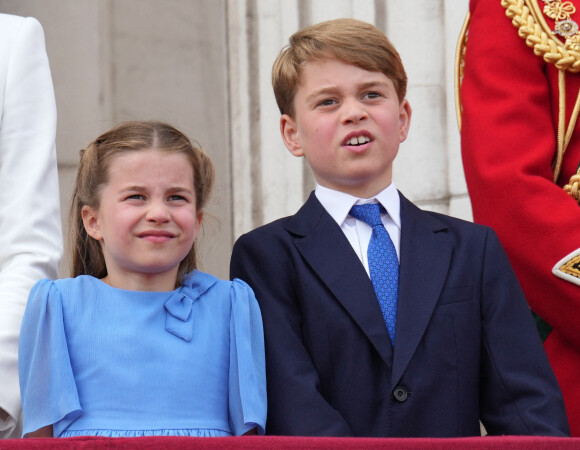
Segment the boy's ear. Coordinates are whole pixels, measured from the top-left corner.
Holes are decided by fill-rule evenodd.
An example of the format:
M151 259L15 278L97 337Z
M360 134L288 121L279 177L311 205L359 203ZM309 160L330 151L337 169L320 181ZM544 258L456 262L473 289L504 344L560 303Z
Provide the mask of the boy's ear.
M100 228L97 211L91 207L86 205L82 207L81 216L83 221L84 227L88 235L98 241L101 241L103 238Z
M407 137L410 125L412 110L410 104L406 98L400 103L399 116L399 124L400 142L405 141Z
M280 129L283 141L288 150L295 156L299 157L304 156L304 153L301 146L299 133L296 121L293 118L286 114L283 114L280 119Z

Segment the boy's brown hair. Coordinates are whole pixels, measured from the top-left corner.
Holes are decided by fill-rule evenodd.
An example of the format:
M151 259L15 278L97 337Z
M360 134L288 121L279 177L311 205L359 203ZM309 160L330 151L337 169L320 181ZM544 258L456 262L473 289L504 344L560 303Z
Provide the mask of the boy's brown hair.
M190 162L193 170L194 188L197 213L201 212L209 199L214 180L214 169L211 160L198 146L193 144L185 135L169 124L155 121L134 121L124 123L102 134L85 149L81 151L81 158L74 189L69 219L71 246L71 275L75 277L81 275L91 275L100 279L108 274L100 243L88 235L85 229L82 217L82 209L85 205L98 210L100 205L102 188L108 181L108 174L111 162L116 156L129 152L137 152L153 148L163 152L184 154ZM182 276L196 268L197 264L195 241L190 251L180 264L176 284L180 285Z
M293 103L296 92L301 80L302 70L305 64L316 60L333 59L356 66L368 71L381 72L393 82L400 103L406 96L407 77L400 56L388 38L375 26L359 20L343 18L322 22L305 28L293 34L289 40L289 44L282 49L272 68L272 82L277 103L281 113L294 117L294 107Z

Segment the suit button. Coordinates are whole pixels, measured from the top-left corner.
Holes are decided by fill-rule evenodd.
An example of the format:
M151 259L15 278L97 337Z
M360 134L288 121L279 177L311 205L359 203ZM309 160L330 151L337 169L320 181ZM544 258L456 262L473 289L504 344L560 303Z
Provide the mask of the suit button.
M400 402L404 402L406 401L408 397L408 393L406 389L403 387L399 386L394 389L393 394L394 398L398 401Z

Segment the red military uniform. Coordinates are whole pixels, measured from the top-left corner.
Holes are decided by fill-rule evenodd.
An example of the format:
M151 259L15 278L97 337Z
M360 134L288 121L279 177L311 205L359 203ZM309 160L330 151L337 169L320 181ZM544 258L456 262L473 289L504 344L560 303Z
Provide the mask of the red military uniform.
M574 31L574 21L580 23L580 11L575 12L575 5L580 8L580 1L506 0L471 0L468 30L465 42L460 95L462 110L461 138L464 167L475 221L494 227L509 256L532 310L553 328L545 340L545 348L564 395L572 434L580 436L580 204L564 188L573 193L580 159L580 124L574 121L578 111L573 111L580 92L580 34ZM558 23L569 34L569 38L551 33ZM558 149L565 150L561 158L557 158Z

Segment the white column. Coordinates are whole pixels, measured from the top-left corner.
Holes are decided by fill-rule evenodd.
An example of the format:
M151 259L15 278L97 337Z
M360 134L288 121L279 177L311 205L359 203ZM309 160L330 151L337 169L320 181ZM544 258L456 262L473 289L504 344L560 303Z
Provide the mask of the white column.
M279 124L280 114L276 104L271 85L271 67L276 57L290 35L299 28L297 2L292 0L228 0L228 19L230 34L230 99L231 109L234 216L234 237L257 226L296 211L303 202L303 161L294 157L286 150L280 137Z
M251 95L249 83L250 75L250 52L248 38L250 32L246 18L246 0L229 0L228 5L228 28L229 36L228 41L229 53L228 57L229 65L229 106L231 138L230 147L232 166L232 172L233 228L235 237L252 228L254 224L252 210L253 188L252 172L253 162L251 151L251 133L252 121L250 117L250 103Z
M446 112L444 78L444 48L443 11L442 0L391 0L387 2L386 17L386 33L400 53L408 78L408 91L407 96L413 110L410 132L406 142L402 144L394 166L394 179L397 186L409 199L426 208L446 213L448 205L448 174L446 144Z
M260 130L263 216L264 222L269 222L286 215L294 213L301 205L303 201L302 189L303 183L303 173L302 160L291 155L284 146L279 129L280 112L276 104L271 82L271 74L272 64L282 48L287 42L289 36L299 28L297 2L292 0L257 0L259 12L258 23L260 64L258 70L261 119Z
M460 147L460 137L457 122L454 91L454 78L455 56L459 34L463 25L468 9L469 0L444 0L445 48L445 74L447 121L447 138L449 185L450 196L449 203L449 214L467 220L472 220L472 212L463 170Z
M327 20L345 17L350 17L369 22L374 24L375 16L375 2L372 0L311 0L308 1L311 11L310 18L311 20L309 24L304 24L304 26Z

